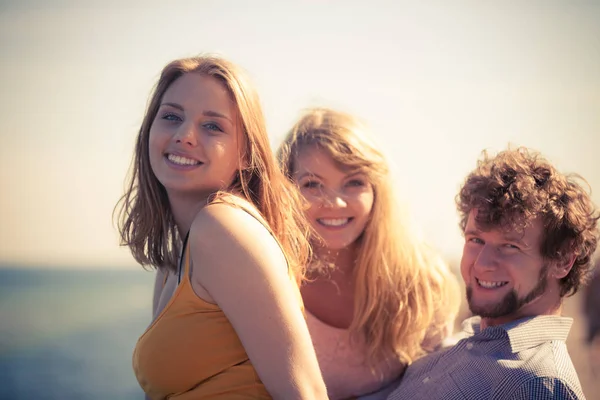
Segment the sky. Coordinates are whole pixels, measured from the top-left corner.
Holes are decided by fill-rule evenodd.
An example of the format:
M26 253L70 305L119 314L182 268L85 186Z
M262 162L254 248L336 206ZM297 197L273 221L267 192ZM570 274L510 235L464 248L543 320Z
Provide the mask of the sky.
M233 1L1 0L0 11L0 266L136 268L128 249L120 247L111 211L123 192L134 144L149 93L163 66L173 59L205 52L217 52L248 70L261 95L272 143L275 148L305 107L328 106L353 113L366 122L394 165L396 187L426 239L450 260L459 257L463 245L453 200L463 179L475 166L482 150L499 151L509 144L529 146L541 152L563 172L578 172L591 184L594 202L600 203L600 53L600 1L507 1L503 2L431 1Z

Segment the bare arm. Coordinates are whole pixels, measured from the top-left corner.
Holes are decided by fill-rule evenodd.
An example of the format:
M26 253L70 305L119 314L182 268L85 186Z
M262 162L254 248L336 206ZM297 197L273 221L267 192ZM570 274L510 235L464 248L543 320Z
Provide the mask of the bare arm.
M197 216L192 226L190 237L192 260L196 260L192 274L194 284L202 287L208 296L205 300L218 304L232 324L261 380L274 399L327 399L326 391L304 317L301 311L297 287L292 282L287 272L287 266L281 250L268 231L255 219L242 210L223 204L216 204L204 208Z

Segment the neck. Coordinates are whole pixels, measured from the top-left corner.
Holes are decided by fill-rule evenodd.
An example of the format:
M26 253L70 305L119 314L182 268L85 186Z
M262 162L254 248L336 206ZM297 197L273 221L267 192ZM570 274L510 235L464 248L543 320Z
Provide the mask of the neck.
M197 214L206 204L210 194L204 195L185 195L169 194L169 202L174 219L181 237L182 238L189 232L192 222Z
M314 252L316 257L323 262L334 265L335 267L335 272L341 273L347 275L352 275L356 261L356 246L353 244L343 249L335 250L331 250L325 247L314 247Z
M480 327L480 331L491 326L497 326L528 317L533 317L543 315L555 315L560 316L562 313L562 299L559 297L556 301L548 302L547 306L543 307L541 311L539 309L535 310L536 307L527 307L533 304L535 306L535 301L526 305L516 312L512 314L496 318L481 318ZM543 301L544 299L536 299ZM542 305L538 303L537 306Z

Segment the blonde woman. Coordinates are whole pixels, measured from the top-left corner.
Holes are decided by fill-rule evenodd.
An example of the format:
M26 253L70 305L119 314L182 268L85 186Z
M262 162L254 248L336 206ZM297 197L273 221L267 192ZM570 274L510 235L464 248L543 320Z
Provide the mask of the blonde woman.
M328 109L314 109L308 111L293 127L279 149L280 164L287 176L295 182L308 203L306 215L314 231L312 242L314 255L309 266L307 282L301 288L309 327L330 399L344 399L377 391L399 378L407 364L436 347L450 334L460 299L454 292L458 283L444 264L412 235L399 215L391 184L388 164L382 154L371 141L358 121L350 115Z
M257 94L240 69L224 59L210 55L172 61L164 68L152 95L138 135L130 186L120 202L120 228L123 244L129 246L138 263L158 268L155 298L155 320L137 342L133 357L134 372L147 397L153 399L325 399L326 392L303 314L298 286L309 251L302 215L296 214L298 199L294 189L280 172L271 151Z

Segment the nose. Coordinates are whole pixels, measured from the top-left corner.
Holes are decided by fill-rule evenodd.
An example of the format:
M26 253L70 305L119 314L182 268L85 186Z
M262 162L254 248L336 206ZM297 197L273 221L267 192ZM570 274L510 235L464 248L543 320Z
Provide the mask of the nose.
M190 146L196 146L198 142L197 135L197 130L194 124L190 123L182 123L176 131L173 138L177 143L182 143L186 144Z
M347 206L347 202L344 198L343 194L333 190L326 193L324 193L324 199L323 206L327 208L343 208Z
M478 253L474 263L474 268L480 271L493 270L497 268L498 262L497 257L496 250L492 245L484 244L481 248L480 252Z

